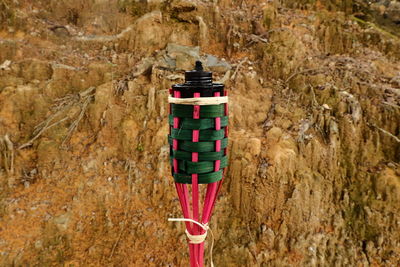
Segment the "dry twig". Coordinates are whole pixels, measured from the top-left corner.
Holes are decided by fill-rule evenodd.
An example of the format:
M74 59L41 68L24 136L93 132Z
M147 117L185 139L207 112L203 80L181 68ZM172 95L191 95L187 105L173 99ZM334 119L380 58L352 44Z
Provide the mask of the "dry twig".
M297 75L306 73L313 72L319 73L325 71L326 69L327 68L323 68L319 69L307 69L300 71L295 72L288 77L285 82L286 83L287 83L293 78Z
M398 137L383 129L379 127L374 124L370 123L367 123L368 125L377 129L383 133L393 138L396 142L400 143L400 138L398 138Z
M390 106L394 108L400 109L400 106L399 106L395 104L390 103L385 101L381 102L386 105Z
M230 79L233 80L235 79L238 72L240 68L243 64L243 63L247 61L249 59L246 57L241 61L239 62L233 74Z
M9 174L13 174L14 170L14 146L12 142L9 138L8 134L7 134L3 136L5 137L0 138L0 150L2 153L2 157L4 160L4 167L8 175Z
M317 100L316 101L316 97L314 89L312 85L310 83L309 85L312 97L312 106L314 107L318 107L320 106Z
M61 119L50 125L49 126L50 122L57 116L50 116L49 119L47 119L45 124L44 127L40 128L40 129L36 135L31 139L27 142L18 147L18 150L31 146L35 140L39 138L45 131L55 126L68 119L68 117L65 117ZM34 133L37 132L38 129L37 128L34 132Z
M79 104L81 104L81 110L78 116L69 127L68 132L62 143L62 145L64 145L66 141L70 138L72 134L77 127L79 123L82 119L87 110L88 107L94 96L94 94L87 94L87 95L83 97Z
M62 145L66 142L76 128L83 117L90 103L94 96L95 87L90 87L90 88L82 92L77 95L68 95L62 98L56 99L54 104L52 108L55 112L49 116L42 122L35 126L33 131L34 137L27 142L18 147L18 150L28 147L33 145L33 142L39 138L44 132L53 127L71 118L68 114L68 111L75 106L78 106L82 109L78 116L68 129L67 135L64 139ZM60 118L57 120L55 119Z

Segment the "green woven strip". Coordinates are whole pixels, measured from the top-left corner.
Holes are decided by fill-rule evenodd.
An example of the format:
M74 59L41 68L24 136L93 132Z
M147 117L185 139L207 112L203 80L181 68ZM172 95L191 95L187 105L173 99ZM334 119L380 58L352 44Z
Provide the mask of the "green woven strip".
M178 128L185 129L199 130L210 129L215 129L215 119L208 118L204 119L183 118L180 118L180 127ZM224 127L228 125L228 118L227 116L223 116L222 118L221 116L221 127ZM169 115L169 123L172 127L173 125L173 118L175 118L171 115Z
M211 141L220 140L224 138L225 134L225 129L220 129L222 130L200 130L199 135L199 140L202 141ZM174 129L171 129L171 135L173 139L184 140L192 140L192 134L193 134L192 130L176 129L172 128Z
M198 160L201 161L206 161L221 160L224 155L224 151L219 151L221 152L206 152L198 153ZM177 150L179 151L173 150L172 153L171 158L175 158L179 160L186 160L190 161L192 158L192 153L190 152L183 151Z
M210 152L215 150L215 142L199 142L183 141L179 141L178 148L179 146L179 150L182 150L190 152ZM227 147L228 143L228 138L225 138L221 140L221 149L223 149ZM169 134L168 139L168 141L171 146L172 144L172 138Z
M180 160L179 163L179 169L184 172L188 174L198 174L212 172L214 169L214 161L204 161L194 162L190 161ZM226 156L224 156L221 160L220 165L220 169L224 168L228 165L228 161Z
M225 115L224 112L224 104L219 104L221 105L206 105L201 107L200 110L200 117L203 118L209 118L222 117ZM172 108L171 112L174 118L175 117L179 117L192 118L193 116L193 107L195 106L189 105L172 104Z
M222 179L223 170L220 170L220 171L203 174L199 174L198 177L198 183L201 184L207 184L219 181ZM191 175L183 174L179 173L175 173L174 176L174 178L175 182L179 183L190 184L192 183L192 179Z

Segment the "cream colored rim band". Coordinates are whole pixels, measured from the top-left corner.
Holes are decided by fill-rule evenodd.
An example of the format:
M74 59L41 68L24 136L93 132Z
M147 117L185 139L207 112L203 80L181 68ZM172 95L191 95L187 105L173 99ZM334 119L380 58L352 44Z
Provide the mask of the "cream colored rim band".
M187 105L216 105L226 103L228 103L228 96L216 97L208 97L188 98L177 98L169 96L168 101L169 103Z

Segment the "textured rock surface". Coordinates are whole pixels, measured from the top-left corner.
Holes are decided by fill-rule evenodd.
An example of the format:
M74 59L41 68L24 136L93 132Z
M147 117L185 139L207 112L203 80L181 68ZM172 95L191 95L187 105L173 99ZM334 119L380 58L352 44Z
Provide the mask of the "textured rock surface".
M167 103L168 87L183 80L182 70L187 69L200 57L215 74L215 79L225 82L230 94L230 166L211 224L215 236L214 259L217 266L398 266L400 257L400 55L399 27L396 23L396 1L377 2L368 6L358 1L211 1L19 1L3 0L0 6L0 266L186 266L188 257L183 225L167 223L167 217L181 215L168 164L167 125Z

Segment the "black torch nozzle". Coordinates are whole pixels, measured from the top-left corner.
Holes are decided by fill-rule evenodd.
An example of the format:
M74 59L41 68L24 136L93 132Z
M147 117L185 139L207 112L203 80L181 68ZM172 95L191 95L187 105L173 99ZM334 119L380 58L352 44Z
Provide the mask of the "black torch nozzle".
M224 85L222 84L212 82L212 72L204 70L202 63L199 59L195 62L195 66L194 70L186 71L185 74L185 83L181 84L176 84L172 86L173 90L181 93L181 98L190 98L194 96L194 93L200 93L202 97L213 97L215 92L220 92L220 95L223 95L224 91L223 92Z
M203 69L202 62L198 60L195 62L195 70L198 71L203 71Z

